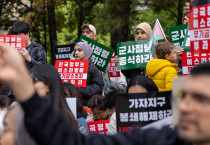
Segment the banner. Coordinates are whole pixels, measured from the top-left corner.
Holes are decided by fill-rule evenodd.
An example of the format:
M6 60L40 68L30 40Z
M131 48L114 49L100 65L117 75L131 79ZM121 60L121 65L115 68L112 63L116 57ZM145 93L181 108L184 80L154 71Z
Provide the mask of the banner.
M0 35L0 43L2 42L11 47L13 47L17 49L19 51L21 51L20 47L21 48L25 48L26 46L26 36L24 35Z
M161 120L168 117L172 115L171 106L170 101L171 103L171 92L151 92L147 93L129 94L121 94L117 96L116 105L116 110L117 128L118 132L122 132L126 131L134 126L142 127L156 121Z
M147 63L152 59L154 54L149 53L149 50L147 44L150 41L148 40L139 40L137 41L132 41L117 43L117 54L120 60L117 66L118 71L119 70L122 70L138 68L146 68Z
M101 44L97 42L96 41L84 36L85 35L81 35L79 40L80 42L85 41L88 43L93 50L92 57L91 55L92 61L98 69L104 72L105 72L105 71L112 56L114 52L114 50Z
M57 44L55 53L56 59L57 60L70 60L70 57L72 53L74 50L74 45L76 44L71 44L67 45L58 45Z
M182 46L183 46L183 43L185 39L185 37L187 33L187 28L188 24L184 24L186 25L180 25L172 27L169 28L169 32L170 42L172 42L174 45L176 50Z
M86 87L87 77L88 70L89 60L56 60L55 65L55 67L60 75L62 82L66 82L74 84L77 87Z
M90 134L94 133L103 134L107 134L105 133L109 130L108 129L109 120L103 120L101 121L87 122L89 133Z
M203 0L202 2L200 1L192 1L192 7L190 8L189 21L190 40L191 52L189 53L184 53L182 56L183 75L188 75L192 67L199 64L209 62L210 58L210 18L209 20L210 12L210 0Z
M114 60L115 59L115 55L114 57L113 55L108 65L109 72L109 76L112 77L120 77L120 70L117 69L117 65Z

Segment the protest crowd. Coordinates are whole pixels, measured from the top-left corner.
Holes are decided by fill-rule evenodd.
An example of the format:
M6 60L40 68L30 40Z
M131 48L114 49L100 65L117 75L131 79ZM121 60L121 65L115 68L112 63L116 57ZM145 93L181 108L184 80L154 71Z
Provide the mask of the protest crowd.
M74 44L72 53L69 54L70 59L57 59L54 66L46 63L46 52L42 46L30 38L30 25L23 21L16 21L11 28L12 35L0 35L0 145L210 145L210 129L209 125L210 119L210 64L207 57L210 53L209 36L210 3L193 1L192 3L186 2L182 12L186 15L182 20L183 25L170 28L170 40L167 40L158 18L153 28L146 22L142 22L136 26L135 31L134 41L122 42L117 44L116 52L112 49L96 41L97 33L96 28L90 24L83 24L81 28L82 34L79 41ZM179 43L176 37L183 38Z

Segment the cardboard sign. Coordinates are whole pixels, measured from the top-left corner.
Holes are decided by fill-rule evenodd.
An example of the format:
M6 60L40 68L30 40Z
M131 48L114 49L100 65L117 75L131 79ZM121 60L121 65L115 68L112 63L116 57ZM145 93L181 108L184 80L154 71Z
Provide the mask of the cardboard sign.
M66 98L66 103L67 101L68 106L71 110L76 120L77 118L77 98L72 97L70 98Z
M122 132L126 131L134 126L142 127L149 124L159 120L161 120L168 117L172 115L170 100L171 100L171 92L151 92L147 93L129 94L121 94L117 96L116 105L116 110L117 128L118 132Z
M117 66L117 69L122 70L138 68L145 68L147 63L153 58L153 54L150 53L148 48L147 44L149 40L139 40L137 41L132 41L117 43L117 54L120 60Z
M20 50L20 48L25 48L26 44L26 36L24 35L0 35L0 43L4 43L9 46L12 47L16 48L19 52Z
M93 50L92 57L91 55L92 61L98 69L104 72L105 72L105 71L112 56L114 52L114 50L99 43L89 38L84 36L85 35L81 35L79 41L81 42L86 41L90 46Z
M191 5L189 17L189 22L190 40L191 52L187 53L184 53L182 56L183 75L188 75L192 67L199 64L209 62L210 60L210 13L210 0L206 0L198 1L191 0Z
M87 77L88 70L89 60L56 60L55 64L55 68L57 69L59 74L60 74L62 82L66 82L74 84L77 87L86 87Z
M76 44L70 44L68 45L58 45L56 48L56 53L55 51L56 59L57 60L70 60L70 57L72 53L74 50L74 45Z
M182 46L183 46L183 44L185 37L187 33L187 25L189 24L184 24L186 25L182 25L171 27L170 26L169 31L170 43L171 41L174 45L176 50Z
M87 122L89 133L90 134L94 133L103 134L107 134L105 133L109 130L108 129L109 120L103 120L101 121Z
M117 65L114 60L115 56L112 56L112 57L108 65L109 72L109 76L112 77L120 77L120 70L117 69Z

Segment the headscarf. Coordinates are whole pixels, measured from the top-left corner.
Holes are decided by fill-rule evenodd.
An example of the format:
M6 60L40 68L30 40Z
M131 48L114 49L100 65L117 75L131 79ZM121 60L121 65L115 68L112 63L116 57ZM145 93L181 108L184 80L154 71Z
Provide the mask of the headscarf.
M85 57L82 59L85 60L89 59L92 54L92 49L88 43L86 42L79 42L75 44L81 47L79 48L82 48L85 53Z
M152 29L150 25L148 23L144 22L142 23L141 23L137 26L135 31L140 28L141 29L145 31L149 38L150 39L152 31Z

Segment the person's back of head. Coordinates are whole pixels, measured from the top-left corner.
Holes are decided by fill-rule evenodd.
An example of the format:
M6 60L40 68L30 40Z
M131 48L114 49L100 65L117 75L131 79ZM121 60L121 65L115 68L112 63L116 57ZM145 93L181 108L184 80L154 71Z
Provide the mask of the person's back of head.
M21 21L16 21L13 25L11 30L12 32L12 34L17 35L21 34L25 34L25 35L29 33L30 33L30 27L28 23Z
M107 114L111 116L115 111L116 98L119 93L123 93L123 91L112 91L108 93L105 98L104 103L105 109L106 107Z
M190 74L191 76L206 75L210 75L210 63L204 63L206 64L201 64L192 68L191 72L190 70Z
M173 56L173 59L172 57L171 59L170 55L174 55L175 54L175 49L174 45L170 42L161 42L155 46L155 51L158 59L166 59L172 62L175 62L176 58L174 58L175 57L177 56Z

